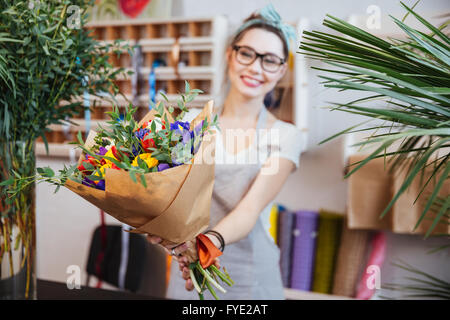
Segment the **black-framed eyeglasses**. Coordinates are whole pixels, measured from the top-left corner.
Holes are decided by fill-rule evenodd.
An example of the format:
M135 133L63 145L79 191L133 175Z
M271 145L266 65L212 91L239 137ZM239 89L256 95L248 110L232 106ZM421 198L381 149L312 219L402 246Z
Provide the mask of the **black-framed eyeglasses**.
M256 52L253 48L246 46L242 46L234 45L233 48L236 52L236 60L240 63L244 65L251 65L257 58L261 58L261 66L265 71L273 73L278 71L283 64L287 62L283 59L274 54L269 53L267 54L260 54Z

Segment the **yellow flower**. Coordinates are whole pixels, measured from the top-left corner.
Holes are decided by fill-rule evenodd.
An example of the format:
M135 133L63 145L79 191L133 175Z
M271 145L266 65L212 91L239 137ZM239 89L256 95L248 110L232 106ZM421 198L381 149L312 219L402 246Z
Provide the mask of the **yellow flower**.
M147 164L148 168L151 168L157 165L158 165L158 160L154 158L151 157L151 153L144 153L135 157L135 158L132 163L132 166L138 167L138 157L142 160Z
M105 173L105 169L108 168L112 168L112 162L108 161L110 162L103 165L98 169L100 169L101 177L104 177ZM99 176L99 175L98 171L95 171L94 176ZM99 181L95 181L96 183Z
M112 158L116 160L118 160L114 155L111 147L105 154L104 157L108 157ZM112 161L109 160L104 158L103 160L104 160L106 164L112 164Z

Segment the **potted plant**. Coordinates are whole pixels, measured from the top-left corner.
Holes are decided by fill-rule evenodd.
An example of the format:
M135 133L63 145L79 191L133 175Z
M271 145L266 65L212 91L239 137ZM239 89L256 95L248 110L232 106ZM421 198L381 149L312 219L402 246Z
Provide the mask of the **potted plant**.
M338 33L333 34L317 31L305 31L303 40L300 46L300 53L323 62L329 66L319 69L327 74L319 76L324 80L325 87L354 92L365 96L346 103L336 103L330 108L364 116L379 122L373 127L360 129L361 124L353 126L321 142L324 143L338 136L352 132L367 130L373 131L372 135L358 145L363 147L376 145L376 149L362 161L356 164L346 177L351 175L373 159L381 157L389 157L389 171L404 170L406 175L401 186L380 216L384 217L403 192L411 185L412 181L431 168L431 174L421 181L421 190L417 196L423 196L423 191L429 185L434 186L415 228L422 222L427 212L434 213L433 222L424 237L428 237L438 223L448 223L449 217L450 195L439 196L442 187L449 177L450 167L448 148L450 144L450 39L445 32L446 24L439 28L434 26L410 8L400 3L408 11L403 21L390 17L405 34L405 39L392 39L384 40L329 14L322 24ZM412 15L427 29L426 33L410 27L404 22L407 15ZM386 150L398 142L399 146L393 153ZM372 106L372 101L380 101L379 106ZM388 129L382 132L377 131L384 128Z
M79 98L85 92L102 97L107 93L114 96L119 90L114 84L116 77L124 71L109 64L111 52L117 53L130 48L116 44L102 44L92 38L84 27L88 18L86 10L93 5L94 0L28 1L0 0L0 74L0 163L0 298L27 299L35 299L35 259L36 255L35 208L35 188L33 183L14 197L8 197L8 189L16 183L14 176L31 176L35 174L35 141L38 137L42 138L48 150L45 134L49 125L68 123L73 116L85 110Z

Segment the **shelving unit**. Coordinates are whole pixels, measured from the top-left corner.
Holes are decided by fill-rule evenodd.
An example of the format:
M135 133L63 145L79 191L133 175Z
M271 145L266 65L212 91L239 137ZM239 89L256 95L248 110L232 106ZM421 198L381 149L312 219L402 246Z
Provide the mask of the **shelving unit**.
M141 48L142 62L137 71L138 75L136 90L137 94L133 96L133 85L132 76L126 74L116 80L122 94L115 97L117 105L122 108L132 102L138 109L136 118L144 116L149 111L149 83L148 79L151 72L153 63L156 59L163 60L167 66L154 67L156 94L156 102L164 99L157 92L162 89L171 103L176 109L180 91L184 93L184 84L185 80L189 81L191 87L203 90L204 94L199 95L195 100L187 104L187 107L200 107L219 94L224 70L223 58L227 34L227 19L221 15L210 18L186 19L181 18L159 19L150 19L131 21L106 21L89 23L86 28L92 31L92 36L101 42L112 43L116 40L121 39L131 46L137 45ZM62 157L73 156L73 146L66 143L74 140L78 131L86 134L87 126L83 114L71 120L79 125L54 125L50 127L52 131L45 134L49 145L49 156ZM91 108L91 116L90 129L96 129L98 123L104 124L108 118L105 112L112 110L112 103L91 95L89 102L91 107L95 104L96 108ZM119 57L114 54L110 55L110 63L117 68L123 67L127 71L134 71L132 57L127 53L123 53ZM38 139L36 149L36 155L47 156L43 141ZM79 97L76 101L83 101L83 97Z
M318 293L316 292L306 291L288 288L285 288L284 291L285 296L287 300L354 300L356 299L350 297Z

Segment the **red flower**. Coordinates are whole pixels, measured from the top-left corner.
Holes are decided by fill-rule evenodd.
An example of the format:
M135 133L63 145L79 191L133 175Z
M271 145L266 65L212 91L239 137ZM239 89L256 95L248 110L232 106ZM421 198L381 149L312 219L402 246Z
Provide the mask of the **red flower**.
M120 155L118 151L114 145L111 148L111 150L113 154L114 157L120 161L121 159Z
M154 148L155 147L155 143L153 139L152 138L146 139L146 136L150 133L146 133L141 141L142 141L142 145L144 149L146 152L150 152L151 151L150 148Z
M112 162L111 167L112 169L121 170L120 168L113 163Z
M87 160L83 160L82 163L76 168L80 171L85 175L90 174L93 172L91 171L87 171L87 170L84 165L84 163L89 163L93 166L96 167L98 163L96 159L93 157L88 155Z

